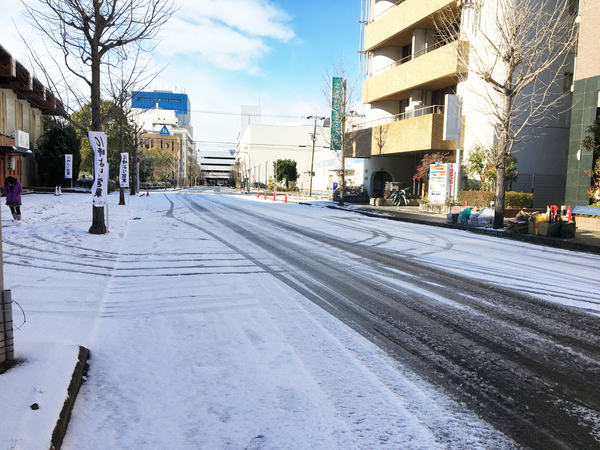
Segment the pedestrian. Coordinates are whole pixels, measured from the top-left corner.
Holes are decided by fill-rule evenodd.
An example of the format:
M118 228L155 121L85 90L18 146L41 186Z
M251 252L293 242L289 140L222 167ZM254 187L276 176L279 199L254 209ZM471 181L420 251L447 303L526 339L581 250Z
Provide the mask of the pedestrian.
M6 200L6 205L8 205L15 220L21 220L21 214L20 205L21 207L22 186L18 179L14 177L10 176L5 178L4 193Z

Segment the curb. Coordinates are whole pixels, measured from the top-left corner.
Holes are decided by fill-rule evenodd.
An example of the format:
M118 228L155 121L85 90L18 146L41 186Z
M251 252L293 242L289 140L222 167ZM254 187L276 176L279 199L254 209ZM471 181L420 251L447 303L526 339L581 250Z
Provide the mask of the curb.
M380 218L384 219L445 228L463 230L478 234L488 235L546 246L550 247L582 252L600 254L600 246L578 242L572 242L564 239L556 238L552 238L522 233L517 233L485 228L478 228L461 225L436 222L397 216L384 216L363 210L349 209L328 204L328 208L353 212L370 217Z
M60 450L68 427L74 405L81 386L85 380L88 368L88 361L90 357L90 351L86 348L80 345L78 358L67 392L67 396L52 435L50 450Z

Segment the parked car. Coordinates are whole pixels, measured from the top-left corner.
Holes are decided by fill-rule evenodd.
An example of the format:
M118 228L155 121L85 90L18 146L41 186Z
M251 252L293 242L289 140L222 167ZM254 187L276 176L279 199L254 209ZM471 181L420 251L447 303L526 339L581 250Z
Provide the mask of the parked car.
M85 190L91 190L94 180L90 178L85 178L87 179L78 179L75 184L75 187L87 189ZM113 191L117 190L117 185L115 181L111 180L109 180L108 189L108 193L115 192Z
M264 183L254 182L253 181L252 186L251 184L252 188L258 188L262 189L266 188L266 185Z

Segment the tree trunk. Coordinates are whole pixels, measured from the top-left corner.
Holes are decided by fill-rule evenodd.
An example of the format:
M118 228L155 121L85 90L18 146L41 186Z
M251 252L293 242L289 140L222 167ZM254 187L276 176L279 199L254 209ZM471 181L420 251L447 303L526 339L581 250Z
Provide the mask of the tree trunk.
M106 226L104 220L104 207L93 207L93 221L91 226L88 232L91 234L106 234L107 232Z
M505 193L505 162L506 156L502 156L496 167L497 171L496 187L495 198L495 213L493 227L495 229L499 229L504 228L504 215Z
M92 74L91 95L91 106L92 118L91 131L101 131L101 105L100 82L100 56L98 50L98 45L92 45L92 61L91 70ZM92 234L106 234L106 229L104 217L104 207L93 207L93 213L92 224L88 232ZM94 164L94 177L96 177L95 168L95 161Z
M120 196L119 205L125 205L125 189L124 187L120 187Z
M504 228L504 211L505 199L506 171L505 173L506 160L509 154L509 141L511 118L513 98L506 93L503 99L503 111L502 121L500 125L500 134L498 142L496 169L496 184L495 207L495 212L493 228L498 229Z
M343 147L343 137L342 140L341 162L341 178L340 193L339 206L343 207L344 206L345 194L345 157Z

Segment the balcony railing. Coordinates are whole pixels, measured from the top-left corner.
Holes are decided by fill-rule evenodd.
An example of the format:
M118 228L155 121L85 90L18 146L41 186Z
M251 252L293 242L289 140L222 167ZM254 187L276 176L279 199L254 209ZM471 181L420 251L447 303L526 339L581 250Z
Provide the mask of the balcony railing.
M369 22L370 23L384 15L395 8L397 6L407 0L398 0L396 3L389 8L370 19Z
M431 105L402 113L389 117L353 125L352 126L352 131L356 131L380 126L404 120L431 114L444 114L444 105Z
M414 53L394 62L393 63L375 71L372 72L367 76L372 77L390 70L400 65L410 61L428 53L432 51L445 45L447 42L438 42L426 48Z

